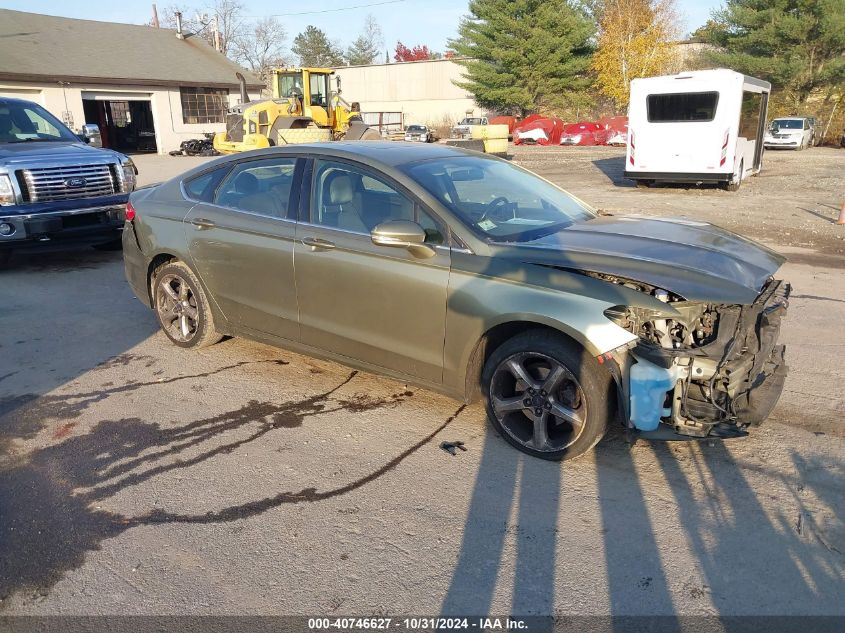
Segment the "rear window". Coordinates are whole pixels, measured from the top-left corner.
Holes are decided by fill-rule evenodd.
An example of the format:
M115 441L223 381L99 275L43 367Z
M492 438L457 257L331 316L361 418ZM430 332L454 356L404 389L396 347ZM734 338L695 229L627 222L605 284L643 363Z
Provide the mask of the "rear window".
M714 119L718 101L718 92L712 92L667 94L648 95L647 100L647 116L649 122L706 122Z

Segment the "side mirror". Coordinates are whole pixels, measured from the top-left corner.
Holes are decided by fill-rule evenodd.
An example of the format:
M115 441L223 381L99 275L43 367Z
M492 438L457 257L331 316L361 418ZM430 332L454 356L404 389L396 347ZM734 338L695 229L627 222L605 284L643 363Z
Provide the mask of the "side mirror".
M415 222L404 220L392 220L380 224L373 229L371 233L372 242L377 245L384 246L406 248L414 255L418 257L431 257L436 253L431 247L425 244L426 234L423 228Z
M82 127L82 135L88 137L97 136L101 133L97 124L84 124Z

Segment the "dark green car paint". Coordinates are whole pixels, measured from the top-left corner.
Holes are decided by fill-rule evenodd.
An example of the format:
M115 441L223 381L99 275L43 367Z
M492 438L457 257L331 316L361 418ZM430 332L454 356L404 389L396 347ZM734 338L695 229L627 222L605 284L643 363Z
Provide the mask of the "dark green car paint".
M463 399L469 395L467 371L476 347L490 329L507 323L538 324L566 333L596 356L638 340L602 314L609 306L626 305L673 313L671 306L637 290L584 275L584 271L607 273L659 286L688 299L749 304L783 259L767 249L709 225L652 220L597 217L530 244L494 244L481 239L403 170L407 164L415 161L477 154L439 145L337 142L328 144L274 148L216 159L157 187L138 192L130 199L139 216L123 231L127 277L139 298L150 306L149 272L158 257L182 259L196 272L207 293L219 332L244 336L408 380ZM448 227L447 244L435 247L433 256L418 256L403 248L375 245L368 236L312 225L306 221L308 190L286 219L268 218L187 200L181 182L222 165L280 155L324 157L363 165L384 177ZM329 235L335 248L322 249L302 243ZM202 228L191 221L213 220L215 228Z

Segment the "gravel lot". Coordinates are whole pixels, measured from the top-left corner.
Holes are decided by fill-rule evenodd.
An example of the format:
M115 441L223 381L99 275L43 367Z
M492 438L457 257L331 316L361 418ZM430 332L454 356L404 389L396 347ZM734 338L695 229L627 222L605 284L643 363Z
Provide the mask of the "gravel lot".
M785 395L770 421L748 439L723 443L627 444L615 433L582 459L561 466L524 457L489 430L480 405L467 406L422 389L240 339L232 339L197 353L170 345L124 282L120 255L89 250L17 256L0 281L0 614L438 614L824 614L845 616L845 437L844 426L845 228L832 225L843 198L845 151L815 148L801 153L767 153L765 171L736 192L679 187L639 190L621 180L622 152L611 148L532 148L518 148L514 159L605 210L682 215L715 222L771 244L791 257L780 275L793 282L795 295L782 333L791 369ZM143 182L176 174L203 159L138 156ZM464 440L469 451L453 457L437 447L442 440Z

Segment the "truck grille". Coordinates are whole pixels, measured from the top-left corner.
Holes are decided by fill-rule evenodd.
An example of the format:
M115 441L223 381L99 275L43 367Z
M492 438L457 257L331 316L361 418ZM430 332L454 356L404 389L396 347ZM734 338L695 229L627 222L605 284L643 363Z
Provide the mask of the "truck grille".
M110 195L120 192L121 187L116 168L110 165L85 165L27 169L21 172L22 176L19 180L23 186L22 190L23 200L30 203L96 197Z

